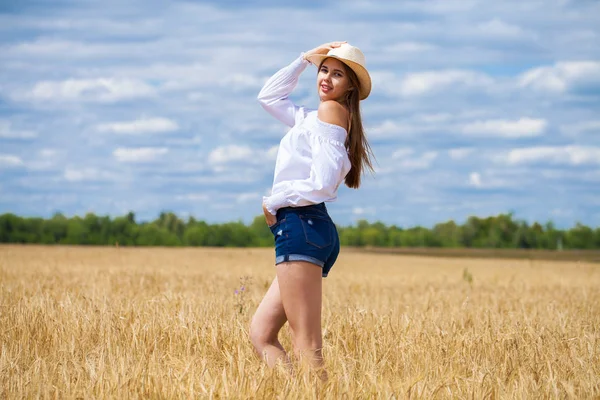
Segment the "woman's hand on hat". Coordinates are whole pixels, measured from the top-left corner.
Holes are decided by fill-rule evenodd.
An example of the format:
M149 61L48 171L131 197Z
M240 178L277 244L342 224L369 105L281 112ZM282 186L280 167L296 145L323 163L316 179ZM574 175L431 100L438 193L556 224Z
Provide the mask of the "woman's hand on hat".
M346 41L336 41L332 42L328 42L316 47L313 49L304 53L304 59L307 59L308 56L316 54L327 54L331 49L340 47L342 45L348 42Z

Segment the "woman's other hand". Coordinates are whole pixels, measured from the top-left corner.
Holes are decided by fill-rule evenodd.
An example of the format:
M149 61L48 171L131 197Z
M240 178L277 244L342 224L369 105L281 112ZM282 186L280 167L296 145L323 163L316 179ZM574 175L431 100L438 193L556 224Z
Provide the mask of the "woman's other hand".
M315 54L327 54L331 49L339 47L344 44L348 42L344 41L335 41L333 42L328 42L316 47L313 49L304 53L304 57L306 60L306 57Z
M277 220L276 216L272 215L267 209L264 203L262 205L263 211L265 218L266 222L269 227L274 225L277 221Z

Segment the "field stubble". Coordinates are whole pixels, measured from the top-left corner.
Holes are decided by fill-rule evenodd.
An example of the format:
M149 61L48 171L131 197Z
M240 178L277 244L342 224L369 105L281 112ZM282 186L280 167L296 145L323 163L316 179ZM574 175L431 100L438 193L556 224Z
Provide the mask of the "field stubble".
M269 370L253 353L247 333L250 318L274 276L272 249L179 249L4 246L0 248L0 398L14 398L466 398L597 398L600 394L600 266L594 263L417 257L344 251L324 285L323 326L325 358L330 380L322 384L303 374L290 375L279 369ZM281 342L289 350L290 342L287 327L282 331Z

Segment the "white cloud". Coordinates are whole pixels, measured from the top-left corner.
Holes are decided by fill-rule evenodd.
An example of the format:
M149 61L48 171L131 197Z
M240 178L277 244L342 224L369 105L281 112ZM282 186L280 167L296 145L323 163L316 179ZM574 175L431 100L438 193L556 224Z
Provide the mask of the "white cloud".
M354 207L352 210L352 214L356 216L373 215L375 214L376 210L374 207Z
M482 185L481 178L481 174L476 172L472 172L469 176L469 181L470 185L477 187L481 187Z
M420 156L416 158L403 160L400 165L401 167L409 169L425 169L429 168L438 155L437 151L429 151L424 153Z
M225 78L221 81L222 85L227 86L232 86L237 89L256 88L261 88L264 84L265 79L248 74L237 73Z
M150 162L156 160L167 153L168 153L168 148L140 147L142 148L118 148L114 150L113 155L118 161L125 162Z
M478 24L477 27L479 33L488 36L493 36L505 38L519 38L525 36L526 32L520 27L506 22L497 18L492 19L492 20Z
M181 137L172 136L162 142L166 145L173 146L191 146L195 147L199 144L203 142L203 139L201 135L194 135L196 136L185 138L186 137L180 138Z
M395 137L393 136L415 133L415 127L408 124L402 124L395 122L391 120L384 120L384 121L370 128L366 128L366 133L368 137L379 138L384 138Z
M53 57L68 53L70 56L81 57L98 56L103 55L105 56L110 55L110 46L87 43L71 40L67 40L48 38L39 38L33 41L23 42L10 46L5 49L6 54L17 56L34 56Z
M225 165L232 163L259 164L264 163L265 160L275 161L279 146L273 146L266 150L254 149L248 146L230 145L216 147L208 156L208 162L213 165L216 170L225 170Z
M161 81L160 88L162 92L183 91L189 100L197 102L209 102L214 99L214 93L204 93L197 91L190 92L190 89L199 89L217 91L221 97L225 91L231 91L237 93L241 91L251 89L257 93L268 77L254 74L252 70L242 73L240 69L250 69L245 65L236 65L239 60L239 53L236 60L234 54L229 64L222 59L211 63L178 63L174 64L156 63L145 66L139 66L118 70L118 73L128 76L135 76L141 79ZM213 52L218 52L214 49L209 50ZM212 56L217 58L217 54Z
M500 157L500 160L512 165L541 163L548 162L546 163L573 165L592 164L600 164L600 147L588 147L571 145L569 146L559 147L545 146L515 149L511 150L507 155Z
M55 149L47 148L43 148L37 152L39 156L37 158L33 158L28 162L27 167L30 171L45 171L55 169L57 162L63 159L59 155L59 151Z
M553 92L562 93L579 85L584 85L592 83L600 83L600 61L574 61L572 62L561 62L557 63L553 66L549 66L534 68L527 71L520 76L517 83L520 87L549 92Z
M394 159L400 159L408 157L413 154L414 154L414 150L411 148L404 147L406 148L400 148L395 151L392 155L393 160Z
M372 137L378 139L390 139L411 136L422 133L428 133L436 135L442 132L449 133L461 132L465 123L462 121L467 121L487 115L490 111L486 111L475 109L467 111L463 111L452 114L447 112L429 113L416 113L403 116L399 121L388 119L384 119L380 122L371 126L367 126L366 131L368 138ZM386 116L395 112L391 110L385 113Z
M117 176L115 174L102 170L94 168L67 168L64 172L63 176L66 180L71 182L92 181L101 181L114 180Z
M569 209L557 208L551 210L551 215L558 217L570 216L574 214L573 210Z
M233 184L255 182L261 177L255 168L232 169L220 168L213 168L213 172L217 174L195 178L190 182L199 184L210 185L227 183L231 183Z
M210 196L208 194L204 193L188 193L190 194L180 195L176 196L175 199L181 201L194 201L192 202L200 201L202 202L210 200Z
M452 160L460 160L464 159L473 153L476 150L473 148L454 148L456 149L452 149L448 150L448 154Z
M578 135L583 134L596 133L600 134L600 120L595 120L591 121L587 121L566 125L561 126L561 130L565 133L571 135Z
M79 33L83 32L87 33L92 32L108 32L122 36L133 36L159 32L163 25L159 19L149 18L141 18L137 20L135 26L131 26L130 19L121 20L99 13L93 12L86 16L79 15L75 18L69 17L69 15L62 15L59 17L54 17L50 15L40 18L30 15L24 15L19 18L10 18L10 27L22 29L27 29L58 32L71 33L75 39ZM35 41L44 43L52 39L42 39Z
M236 195L235 198L237 203L242 203L253 202L259 200L261 197L259 193L255 192L250 192L252 193L241 193Z
M438 155L437 151L431 151L425 152L419 155L415 155L414 149L409 148L401 148L392 153L392 158L400 161L396 165L402 169L413 170L417 170L426 169L430 167L433 161L437 159Z
M0 138L11 139L31 139L37 137L37 133L30 131L25 131L17 130L13 129L10 122L5 120L0 120Z
M438 47L434 45L429 43L422 42L418 42L406 41L393 44L386 46L385 51L391 53L417 53L434 50Z
M547 126L547 121L544 119L521 118L515 121L498 119L494 120L478 121L467 124L463 126L462 131L467 134L485 136L493 136L509 138L530 137L538 136L543 134Z
M39 153L43 158L50 158L55 157L58 153L59 152L55 149L46 148L40 150Z
M454 13L466 13L473 9L477 6L478 2L477 0L432 0L427 2L417 1L413 1L399 2L392 6L400 10L421 12L431 14L439 14L446 15ZM365 2L363 3L369 5L369 8L373 8L372 2Z
M483 172L470 172L468 180L468 185L480 189L503 189L519 187L530 185L531 176L527 174L527 171L501 170L500 171L491 169Z
M153 133L173 132L179 129L178 125L175 121L165 118L156 117L154 118L142 118L134 121L126 122L117 122L98 125L96 130L103 132L111 132L121 134L130 134Z
M140 80L121 78L99 78L95 79L70 79L62 81L44 81L36 83L31 91L22 96L18 95L13 96L18 100L49 101L84 101L108 103L131 99L150 97L155 95L155 91L153 87Z
M269 160L276 160L279 148L279 147L280 146L276 145L267 150L267 151L266 155Z
M430 114L421 114L417 115L415 119L421 123L431 124L435 124L446 123L454 119L456 116L452 114L448 113L434 113Z
M209 155L208 159L209 163L214 164L224 164L233 162L246 161L250 161L255 153L253 149L247 146L230 145L218 147L212 151Z
M21 158L13 155L1 154L0 155L0 167L16 167L23 166L24 164Z
M440 71L430 71L411 73L406 75L400 84L399 93L408 97L413 96L417 96L441 90L453 86L475 88L482 89L493 84L493 80L486 74L474 71L464 70L444 70Z
M596 168L587 168L584 170L578 169L574 170L565 168L561 169L553 165L552 167L547 169L539 169L538 174L543 178L555 181L555 183L566 182L575 182L577 181L586 183L590 182L596 187L600 187L600 169ZM592 192L589 193L593 196Z

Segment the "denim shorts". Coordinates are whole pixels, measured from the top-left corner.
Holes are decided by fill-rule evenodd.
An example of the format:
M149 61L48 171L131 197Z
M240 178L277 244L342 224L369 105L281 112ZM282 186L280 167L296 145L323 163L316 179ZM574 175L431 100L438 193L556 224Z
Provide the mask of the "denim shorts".
M285 207L277 211L277 222L269 228L274 236L276 257L275 264L291 261L306 261L322 267L322 276L326 277L337 259L340 249L339 237L336 227L328 213L324 203L318 204L300 207Z

